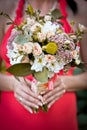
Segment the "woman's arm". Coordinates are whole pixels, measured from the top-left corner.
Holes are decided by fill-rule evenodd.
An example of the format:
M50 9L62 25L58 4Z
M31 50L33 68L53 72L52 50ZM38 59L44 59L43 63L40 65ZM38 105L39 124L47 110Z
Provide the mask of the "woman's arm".
M62 79L65 85L65 90L68 91L74 91L87 89L87 72L84 72L81 74L70 76L61 76Z
M62 95L66 92L71 92L81 90L87 89L87 72L83 72L85 73L81 74L74 76L76 75L70 76L65 76L57 77L59 78L55 81L53 90L49 91L45 94L44 93L43 100L46 105L47 104L48 104L48 108L50 108L56 101L57 100L62 96L64 96Z
M1 74L0 72L0 91L13 91L13 88L14 82L17 82L15 81L13 76L8 76L4 74Z
M14 95L19 102L20 103L31 113L33 113L33 108L39 108L39 106L42 106L42 101L41 103L42 97L39 95L34 93L34 91L33 93L31 89L31 85L30 81L26 80L27 81L27 85L26 82L22 79L24 78L20 78L20 81L19 81L12 76L4 75L5 74L0 74L0 90L3 91L7 91L12 92L10 91L14 92Z
M81 49L81 58L83 62L85 62L84 66L85 65L86 68L87 66L87 33L85 34L84 35L82 41L80 44L81 48L80 51Z

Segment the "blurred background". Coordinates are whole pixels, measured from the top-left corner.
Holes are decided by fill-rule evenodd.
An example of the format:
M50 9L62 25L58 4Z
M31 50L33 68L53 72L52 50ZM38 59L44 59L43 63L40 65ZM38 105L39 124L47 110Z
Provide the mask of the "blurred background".
M76 92L77 102L77 116L79 128L79 130L87 130L87 90L83 90L85 91L80 91ZM87 0L74 0L77 2L78 10L77 14L75 15L74 15L68 6L67 11L69 16L69 20L71 20L69 21L74 20L77 24L80 23L86 26L87 28ZM75 75L83 72L78 68L77 68L75 69L73 74L75 74ZM86 41L87 44L87 33L86 33L83 40L82 39L82 43L83 45ZM87 46L86 47L87 49Z

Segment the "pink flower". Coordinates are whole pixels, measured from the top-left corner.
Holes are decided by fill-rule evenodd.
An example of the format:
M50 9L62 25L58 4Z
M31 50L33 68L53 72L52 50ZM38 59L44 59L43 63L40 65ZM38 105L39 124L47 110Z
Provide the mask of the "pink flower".
M32 53L33 46L34 46L32 42L28 42L30 43L25 43L23 46L23 52L27 53L28 54Z
M33 52L34 55L37 56L41 54L42 53L42 49L38 43L34 43Z
M45 55L46 61L49 62L55 62L56 60L56 58L52 55Z

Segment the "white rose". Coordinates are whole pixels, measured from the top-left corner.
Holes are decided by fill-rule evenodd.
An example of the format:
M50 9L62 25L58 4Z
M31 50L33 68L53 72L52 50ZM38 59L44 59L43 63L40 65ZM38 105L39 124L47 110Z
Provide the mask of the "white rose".
M42 28L42 25L38 23L35 23L30 29L32 33L36 32L37 30L37 28Z
M46 34L45 36L44 34L39 32L38 34L37 32L37 37L39 42L43 42L46 38Z
M87 27L86 27L83 25L79 24L79 28L81 32L87 31Z
M35 20L31 18L28 17L27 20L27 24L31 25L35 24Z
M80 60L78 59L76 59L75 62L78 66L80 64Z
M38 43L34 43L33 52L34 56L40 55L42 53L42 49Z
M32 53L33 48L34 44L31 42L27 42L29 43L25 43L23 46L23 52L27 53L28 54Z

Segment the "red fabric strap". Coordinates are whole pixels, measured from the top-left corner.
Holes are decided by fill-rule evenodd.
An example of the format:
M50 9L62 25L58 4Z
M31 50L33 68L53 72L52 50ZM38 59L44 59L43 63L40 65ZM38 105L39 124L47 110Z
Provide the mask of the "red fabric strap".
M23 15L23 9L25 1L26 0L20 0L18 4L18 6L16 11L16 15L15 22L18 23L18 19L20 19Z
M67 4L66 0L58 0L60 7L61 12L64 17L61 21L62 22L63 22L65 30L65 32L69 33L71 31L71 27L66 18L67 18L67 14L66 10Z
M67 5L66 0L58 0L58 1L60 5L60 9L62 13L63 16L66 17L67 17L66 8Z

